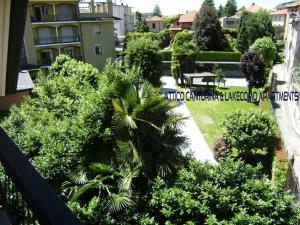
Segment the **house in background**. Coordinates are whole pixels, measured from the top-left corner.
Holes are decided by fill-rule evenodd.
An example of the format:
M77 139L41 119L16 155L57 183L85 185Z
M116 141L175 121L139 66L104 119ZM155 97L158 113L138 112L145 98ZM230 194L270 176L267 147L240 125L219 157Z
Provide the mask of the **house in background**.
M113 5L113 16L122 19L117 21L114 24L115 32L116 36L120 37L124 37L128 32L133 32L134 30L134 19L135 17L133 12L132 11L132 7L130 7L121 3L120 5L114 4Z
M235 16L228 17L224 17L220 18L220 22L222 27L225 29L237 29L239 28L240 20L240 16L238 15L233 15Z
M287 22L288 24L288 16L287 18L288 10L286 9L280 9L282 10L272 11L271 10L270 15L272 19L272 24L275 30L275 33L278 38L281 34L282 35L285 37L286 37L288 29Z
M26 6L26 2L24 1L16 3L16 0L1 0L0 3L0 50L0 111L7 110L13 105L17 105L21 104L25 97L28 96L29 92L33 87L33 83L27 71L19 71L20 63L21 47L22 47L21 43L23 38L24 29L24 21L21 19L25 18L25 10L22 9L22 6Z
M105 64L106 58L115 58L114 26L114 22L117 18L113 17L112 4L110 0L106 2L96 2L93 0L87 2L75 0L29 0L28 11L26 21L24 40L25 50L28 64L40 67L48 67L55 59L60 54L66 54L78 60L81 60L91 64L100 70L102 70Z
M150 32L158 32L165 29L166 28L165 23L162 17L156 16L152 16L154 17L148 18L146 19L147 25L149 29Z
M191 32L195 31L195 21L197 14L198 14L196 10L192 11L187 11L186 14L183 14L179 15L178 19L174 21L171 25L169 29L171 31L172 35L173 36L174 36L179 32L185 30L191 31Z

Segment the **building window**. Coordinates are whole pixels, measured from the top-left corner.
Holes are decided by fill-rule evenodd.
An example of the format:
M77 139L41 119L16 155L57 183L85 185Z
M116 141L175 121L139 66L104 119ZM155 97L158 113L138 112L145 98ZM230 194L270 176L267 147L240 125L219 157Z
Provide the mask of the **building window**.
M93 34L96 36L100 36L102 34L100 25L94 25L93 28Z
M152 29L155 29L156 28L156 24L154 23L152 23Z
M103 55L103 45L96 45L95 48L95 54L98 55Z

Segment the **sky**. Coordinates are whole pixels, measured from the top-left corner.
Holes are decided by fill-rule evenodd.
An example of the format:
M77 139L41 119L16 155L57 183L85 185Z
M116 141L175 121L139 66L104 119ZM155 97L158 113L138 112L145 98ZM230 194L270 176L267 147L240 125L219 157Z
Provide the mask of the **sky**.
M203 0L113 0L113 2L128 4L129 6L133 7L133 11L139 11L144 13L147 12L152 12L155 5L157 4L159 5L163 15L172 15L181 14L186 12L186 10L198 10L201 5ZM256 5L269 9L273 9L277 5L281 3L289 1L290 0L237 0L238 7L246 6L246 7L250 6L254 1ZM218 7L220 4L225 5L228 0L215 0L215 5Z

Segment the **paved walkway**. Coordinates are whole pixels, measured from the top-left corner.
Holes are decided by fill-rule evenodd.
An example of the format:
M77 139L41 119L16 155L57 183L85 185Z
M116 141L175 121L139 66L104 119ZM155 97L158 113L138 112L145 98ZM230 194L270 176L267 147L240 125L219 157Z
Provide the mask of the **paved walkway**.
M203 162L207 162L216 163L216 161L213 156L213 154L208 145L203 135L199 129L195 121L191 116L190 112L186 106L183 102L180 102L179 106L175 109L175 112L177 112L188 118L184 123L182 127L183 136L184 135L188 138L188 142L189 146L188 147L185 151L185 153L193 152L196 159ZM170 77L162 77L163 88L162 92L164 93L167 91L176 91L176 84L174 78Z

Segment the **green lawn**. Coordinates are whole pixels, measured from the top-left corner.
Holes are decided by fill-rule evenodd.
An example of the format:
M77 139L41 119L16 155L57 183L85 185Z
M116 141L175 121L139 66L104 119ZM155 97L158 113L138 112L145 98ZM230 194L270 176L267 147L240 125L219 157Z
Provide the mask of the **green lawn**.
M228 101L224 102L220 101L186 101L186 104L192 115L192 116L198 125L206 140L212 149L214 142L216 138L220 136L221 132L220 126L228 114L229 114L239 109L244 110L254 109L258 109L259 107L257 103L249 103L245 101L240 102L236 101ZM218 89L223 92L225 91L227 92L242 91L247 91L247 87L228 87L228 89Z

